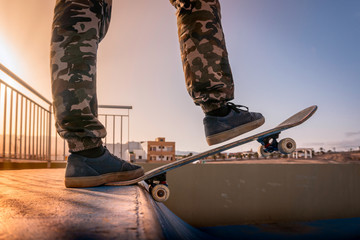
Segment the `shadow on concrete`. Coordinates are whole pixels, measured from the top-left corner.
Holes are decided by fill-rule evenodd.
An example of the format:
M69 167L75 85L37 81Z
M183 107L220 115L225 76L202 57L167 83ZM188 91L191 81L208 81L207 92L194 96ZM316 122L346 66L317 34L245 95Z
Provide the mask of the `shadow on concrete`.
M347 219L340 219L322 220L307 222L284 223L268 224L233 226L205 227L199 229L211 235L220 239L235 240L239 239L256 240L304 240L302 239L311 240L356 240L360 239L360 218L351 218Z

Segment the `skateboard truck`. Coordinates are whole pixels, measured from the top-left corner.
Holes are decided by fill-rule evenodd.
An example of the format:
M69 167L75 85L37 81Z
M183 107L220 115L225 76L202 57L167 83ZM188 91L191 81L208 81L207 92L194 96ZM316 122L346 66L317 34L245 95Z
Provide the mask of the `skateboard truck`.
M296 143L293 139L289 138L285 138L279 141L279 143L277 139L278 139L281 132L275 134L264 137L257 140L261 145L260 145L258 150L258 154L264 158L270 156L271 153L277 151L283 154L291 154L296 148Z
M169 198L170 192L166 180L166 172L165 172L161 174L153 177L146 180L145 181L149 186L149 191L152 196L154 199L155 200L159 202L163 202L167 200Z

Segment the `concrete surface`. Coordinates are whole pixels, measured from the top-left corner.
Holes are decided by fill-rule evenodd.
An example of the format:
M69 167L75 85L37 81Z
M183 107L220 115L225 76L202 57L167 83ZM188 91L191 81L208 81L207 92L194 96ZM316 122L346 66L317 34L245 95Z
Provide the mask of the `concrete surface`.
M152 201L154 208L155 212L157 213L160 224L163 230L163 233L166 239L171 240L210 240L223 239L227 239L226 235L223 237L216 238L209 234L204 231L195 228L185 222L168 209L163 203ZM225 232L221 233L224 234Z
M352 218L360 217L360 164L323 163L319 164L265 163L267 162L250 164L246 163L232 164L228 163L222 164L190 164L172 171L168 172L168 183L171 191L169 200L164 204L173 212L182 219L193 226L200 227L270 223L320 220L329 219ZM156 165L144 166L149 169Z
M252 213L258 220L265 216L270 216L263 225L259 220L254 221L252 225L230 225L226 226L195 228L186 223L167 208L164 204L154 202L147 192L141 186L112 187L108 186L80 189L66 189L63 184L64 169L12 170L0 170L0 239L179 239L268 239L360 239L360 217L350 218L352 216L358 216L359 190L359 165L327 165L322 164L315 166L297 165L297 168L273 164L256 164L249 166L249 164L227 167L220 165L190 165L169 175L172 202L166 202L186 210L185 215L198 221L203 225L215 222L223 223L225 217L248 220ZM276 221L278 217L294 214L296 219L300 217L317 216L319 213L333 219L316 221ZM340 216L347 217L347 219L334 219ZM220 204L226 203L227 208ZM314 206L309 202L314 201ZM211 198L217 198L216 202ZM251 180L255 182L246 183Z
M133 240L144 239L165 239L174 240L178 239L205 240L213 239L211 236L187 224L170 211L164 204L155 202L146 190L147 186L144 182L138 185L116 187L106 186L78 189L65 189L64 184L64 175L65 169L31 169L27 170L0 170L0 239L12 240L17 239L34 239L38 240L47 239L125 239Z
M65 189L64 184L64 169L41 169L37 170L12 170L0 171L0 239L164 239L163 231L145 190L138 186L114 187L103 187L79 189Z

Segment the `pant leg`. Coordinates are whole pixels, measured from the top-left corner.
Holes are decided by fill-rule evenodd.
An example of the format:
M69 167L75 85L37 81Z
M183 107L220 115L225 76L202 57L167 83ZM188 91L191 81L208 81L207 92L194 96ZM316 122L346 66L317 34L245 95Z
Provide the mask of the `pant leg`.
M111 0L57 0L54 12L54 16L52 28L51 49L51 72L53 104L56 122L56 128L60 136L67 140L70 152L93 148L102 145L102 138L106 137L106 132L105 128L98 119L96 88L96 60L98 45L106 33L109 25L111 12Z
M169 0L177 9L176 13L179 39L181 54L187 89L195 104L201 106L204 112L208 112L218 108L234 98L234 85L222 28L221 24L220 5L218 0Z

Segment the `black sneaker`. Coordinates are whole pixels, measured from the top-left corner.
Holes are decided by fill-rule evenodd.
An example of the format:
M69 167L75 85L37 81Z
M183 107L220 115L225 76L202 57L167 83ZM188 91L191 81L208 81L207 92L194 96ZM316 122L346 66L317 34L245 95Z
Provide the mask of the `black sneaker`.
M70 154L68 158L66 169L65 180L65 185L67 188L86 187L90 187L99 186L109 182L125 181L137 178L143 175L144 171L142 167L132 164L117 157L112 154L105 148L105 152L102 156L95 158L90 158L79 155L75 153Z
M240 105L236 105L232 103L228 102L227 105L230 109L229 114L223 117L214 116L206 115L203 121L205 129L206 138L208 145L212 145L220 143L228 140L238 136L254 129L261 126L265 122L265 118L259 113L249 112L247 107ZM244 110L240 108L246 108Z

